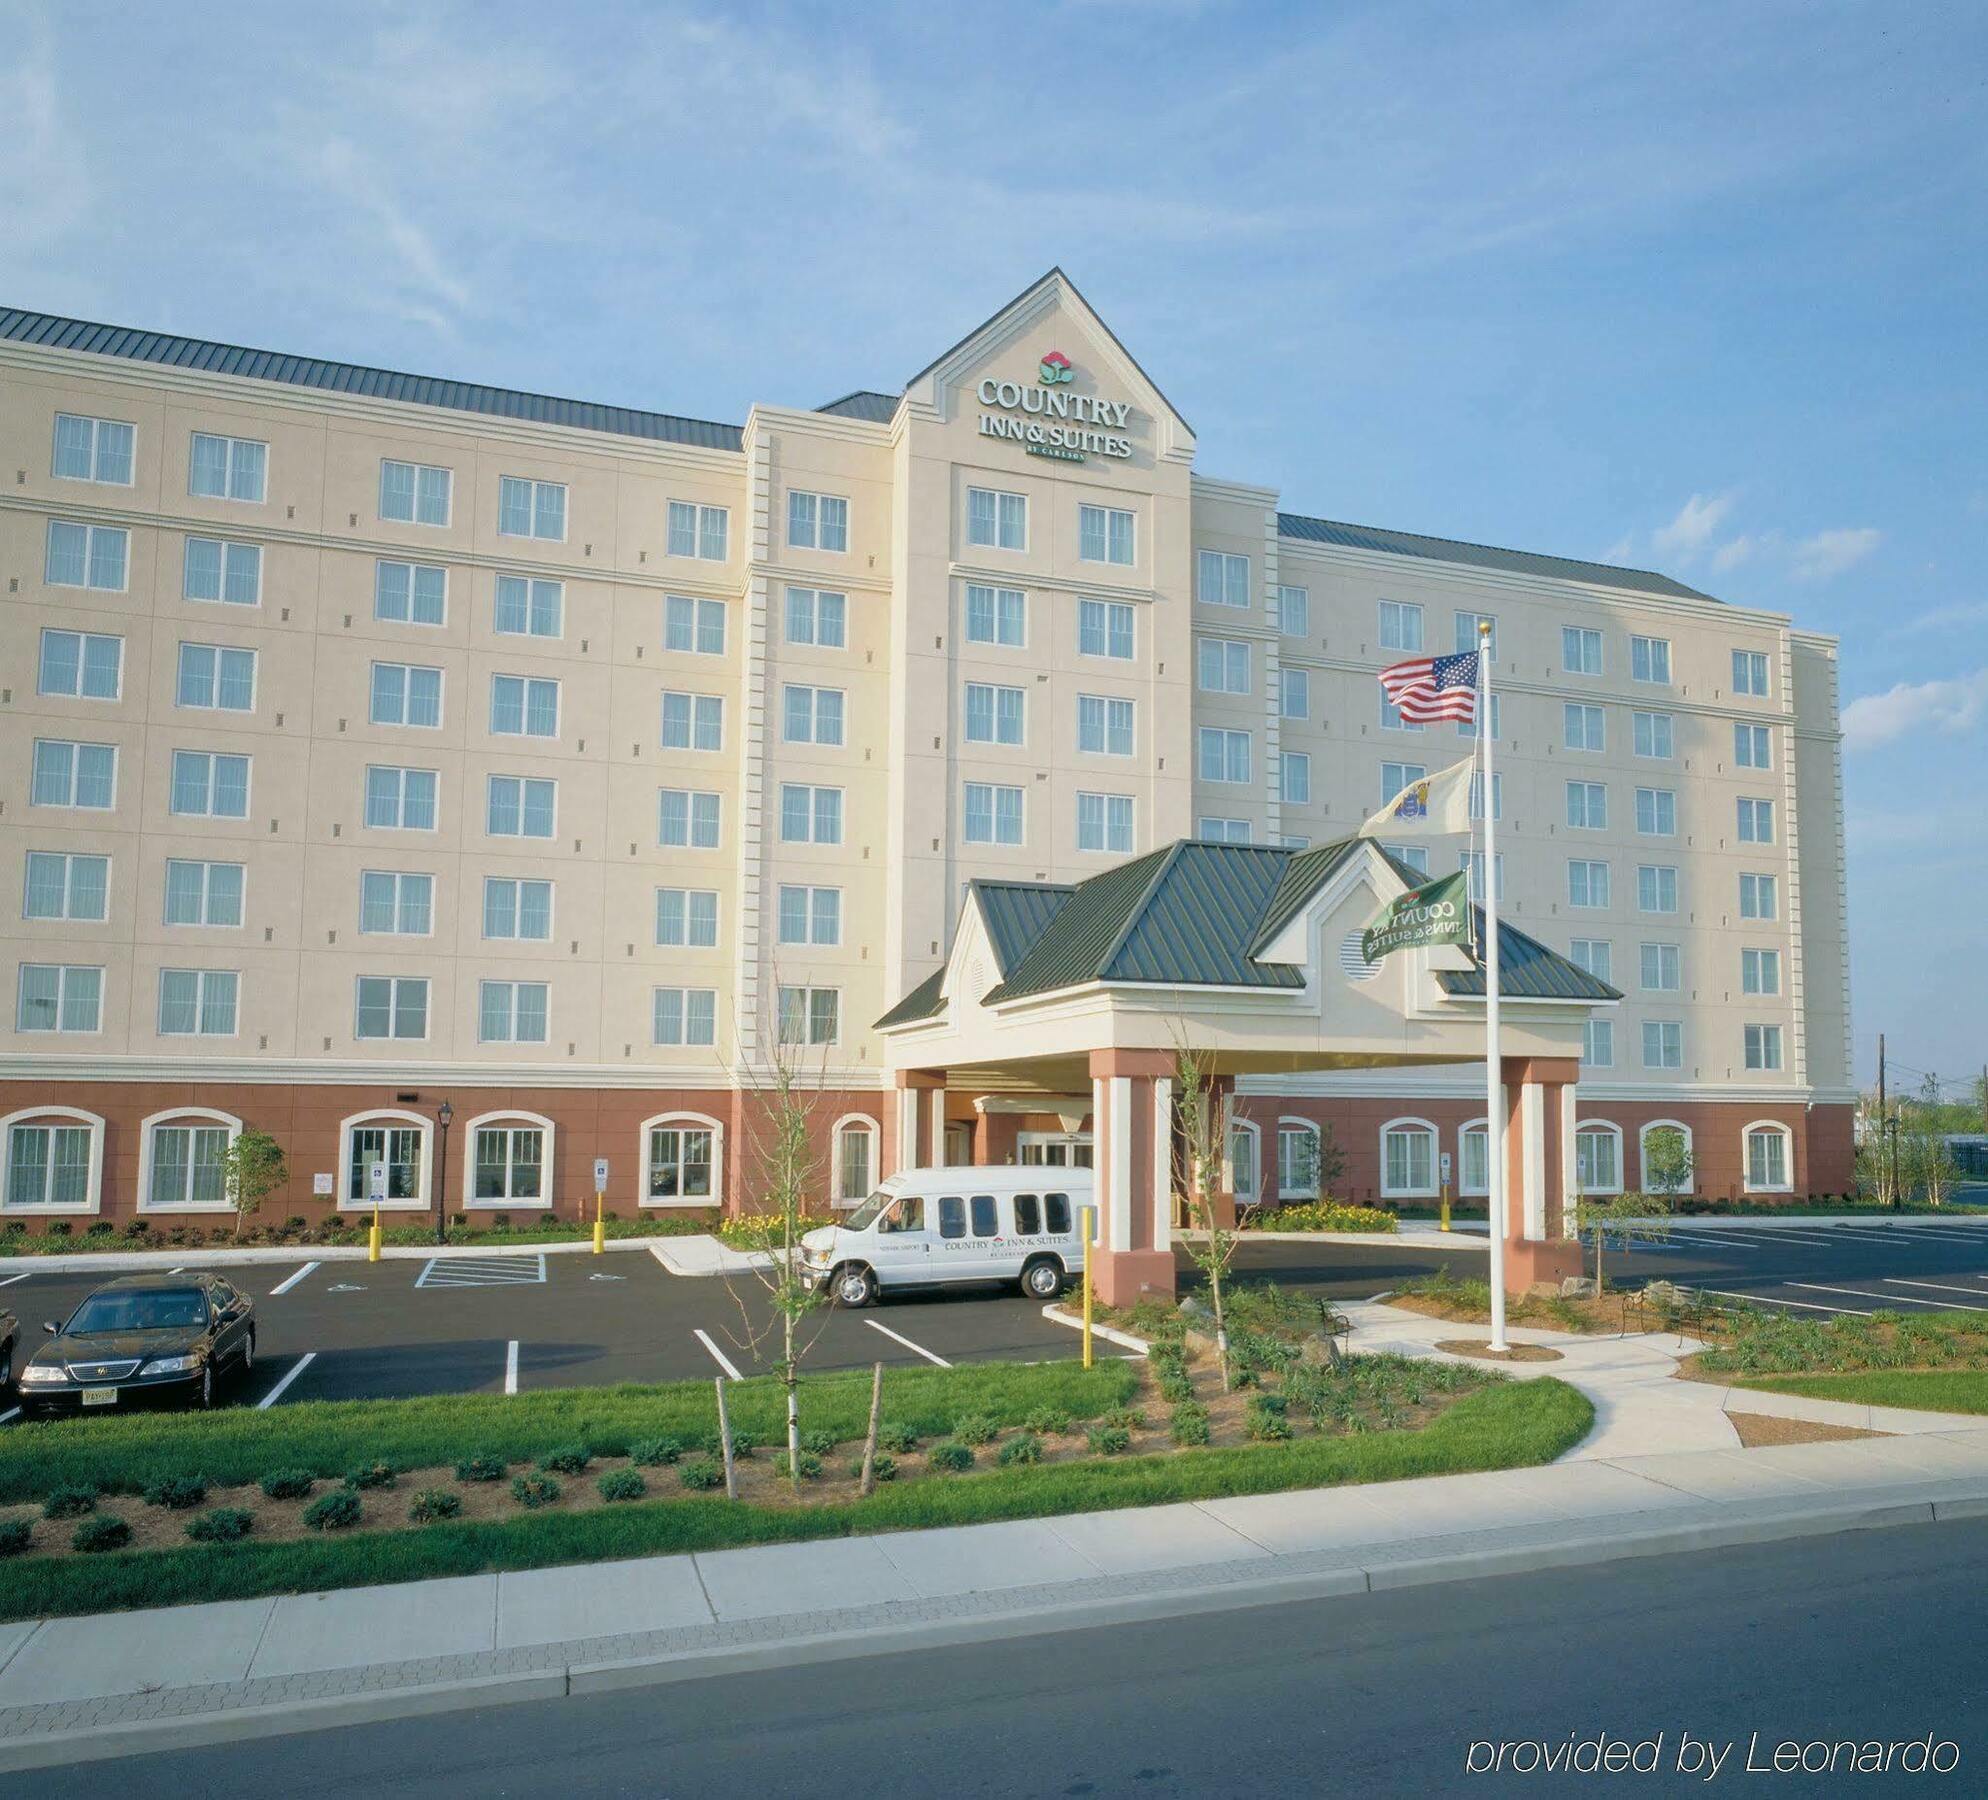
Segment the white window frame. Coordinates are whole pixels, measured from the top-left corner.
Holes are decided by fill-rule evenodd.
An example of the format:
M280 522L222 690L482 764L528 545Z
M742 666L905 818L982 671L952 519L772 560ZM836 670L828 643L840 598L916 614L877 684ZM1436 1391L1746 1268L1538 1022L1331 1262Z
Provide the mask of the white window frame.
M1315 1201L1321 1194L1319 1155L1322 1149L1322 1136L1317 1122L1298 1116L1280 1116L1277 1122L1277 1196L1280 1201ZM1288 1178L1286 1139L1309 1135L1313 1145L1313 1175L1309 1186L1293 1185Z
M1573 779L1566 782L1566 825L1569 830L1601 832L1608 830L1608 790L1605 782ZM1597 809L1595 802L1599 795L1599 818L1595 817Z
M672 594L663 599L663 651L668 654L719 657L725 656L730 636L727 604L722 599Z
M339 1153L335 1182L336 1210L342 1212L371 1212L373 1203L363 1193L355 1198L349 1194L353 1138L356 1132L375 1125L389 1131L410 1126L419 1132L416 1193L408 1197L386 1197L379 1203L382 1211L427 1211L431 1204L432 1157L436 1124L432 1117L411 1111L380 1107L350 1115L340 1121Z
M97 416L58 411L54 416L51 443L50 479L80 481L98 485L132 487L135 479L136 428L134 423ZM86 455L90 471L85 474L66 472L57 466L61 450L62 429L65 423L89 427ZM124 433L123 459L126 472L122 478L100 472L105 465L104 442L106 428Z
M245 821L253 815L253 757L241 752L194 750L175 748L169 752L167 767L169 788L168 805L170 816ZM204 758L207 766L204 784L205 808L197 812L181 812L172 803L178 792L177 765L180 756L192 756ZM217 764L225 756L244 764L243 807L241 813L220 813L213 809L218 790Z
M1114 661L1135 661L1137 656L1137 609L1130 603L1080 596L1078 606L1078 654ZM1101 631L1102 648L1092 648L1086 642L1087 621L1095 616ZM1112 648L1121 623L1124 627L1124 646L1123 650Z
M1471 611L1458 610L1454 614L1454 648L1456 654L1467 654L1485 648L1494 663L1498 657L1498 629L1495 615ZM1487 622L1491 627L1488 644L1481 643L1478 626Z
M782 946L839 947L842 941L844 891L839 885L781 881L776 886L774 915L776 943ZM800 937L788 936L786 930L787 897L791 894L803 895L804 931ZM822 895L833 895L834 930L823 936L818 901Z
M1681 910L1681 875L1676 865L1637 865L1636 904L1638 911L1652 917L1675 917ZM1657 904L1645 905L1645 875L1653 878L1650 885L1652 896ZM1670 905L1664 905L1667 874L1668 882Z
M433 1032L435 997L433 980L427 976L411 975L371 975L360 973L353 976L354 1011L352 1036L355 1043L421 1043L429 1041ZM375 1036L362 1036L358 1028L360 1009L360 984L368 980L386 981L389 985L388 1008L388 1031ZM392 1029L399 1017L401 988L417 984L424 986L424 1030L419 1036L401 1034Z
M239 970L168 967L159 968L155 1002L155 1034L161 1038L210 1039L235 1039L241 1035L242 976ZM165 987L168 976L189 975L194 977L194 1028L190 1031L172 1032L166 1031L164 1019ZM223 981L233 982L230 1029L224 1032L211 1032L204 1029L207 990L210 982Z
M1673 1019L1652 1019L1643 1021L1640 1033L1642 1056L1642 1068L1661 1071L1676 1070L1681 1072L1685 1065L1683 1031L1683 1021ZM1679 1056L1675 1062L1665 1060L1664 1053L1665 1048L1664 1039L1667 1030L1675 1031ZM1649 1033L1654 1029L1657 1033L1658 1060L1652 1061L1649 1056L1650 1040Z
M1612 906L1612 866L1606 859L1570 858L1567 865L1569 910L1604 911ZM1577 868L1584 872L1586 898L1576 898L1575 873ZM1595 870L1600 870L1599 886L1600 898L1596 898L1597 888Z
M492 772L486 775L486 791L483 835L488 838L529 842L552 842L558 837L558 780L550 777L529 777L502 772ZM514 832L504 832L493 829L491 822L494 783L501 782L516 783L518 791L517 802L519 829ZM537 784L542 784L552 789L552 808L551 829L543 834L523 830L528 814L526 789Z
M666 530L666 555L724 563L729 559L729 507L699 502L671 499L667 504L665 520ZM680 547L687 530L691 548Z
M1736 802L1736 841L1745 844L1771 845L1775 843L1775 804L1772 799L1741 795Z
M778 842L841 845L845 834L846 792L842 787L831 784L784 782L779 784L779 821L777 829ZM787 831L787 796L794 792L806 792L808 828L806 837L790 836ZM820 795L832 792L836 797L834 808L834 831L832 835L823 835Z
M492 595L492 633L496 635L555 641L563 639L565 584L561 580L499 571L494 577ZM542 629L549 615L551 629Z
M1377 644L1382 653L1415 655L1424 653L1426 644L1426 620L1423 606L1419 603L1383 599L1378 600L1377 627Z
M25 959L17 965L15 1029L19 1035L37 1037L93 1037L102 1035L105 998L105 965L57 963L46 963ZM26 977L30 969L52 969L56 972L55 1022L47 1028L24 1023L24 990ZM97 976L96 1023L87 1028L66 1026L62 1021L67 1001L67 990L72 976L84 972Z
M1197 728L1196 779L1211 785L1247 786L1252 784L1254 761L1252 732L1236 728L1202 725ZM1217 740L1219 773L1210 774L1208 751L1212 740ZM1236 761L1233 753L1239 743L1241 750L1241 773L1235 773Z
M1208 815L1200 815L1197 820L1196 837L1202 841L1225 843L1248 843L1253 841L1252 822L1245 818Z
M126 528L61 519L49 519L45 536L43 583L47 586L95 592L123 593L130 589L130 533ZM54 573L54 544L58 529L79 531L84 534L82 579L78 581L59 580ZM99 537L119 542L119 579L114 583L94 579L99 563L97 544Z
M714 950L720 947L723 937L722 904L720 890L685 887L666 883L655 886L651 912L654 924L654 943L657 947ZM682 935L681 939L666 939L663 934L663 898L666 894L681 895ZM711 931L709 939L701 939L695 935L694 901L709 899Z
M1648 1165L1648 1145L1651 1134L1659 1130L1675 1131L1682 1135L1685 1152L1692 1160L1692 1169L1686 1185L1676 1192L1680 1195L1688 1195L1697 1191L1697 1175L1693 1131L1690 1126L1679 1120L1667 1118L1648 1120L1638 1128L1637 1137L1639 1180L1642 1191L1654 1192Z
M266 441L243 438L217 433L196 431L190 434L188 469L188 497L224 500L246 504L262 504L266 501L269 445ZM221 491L214 492L194 486L195 473L199 465L199 446L203 441L225 445ZM261 452L255 493L236 492L238 478L246 486L246 475L236 465L252 460L240 454L249 448Z
M447 466L418 463L403 458L381 457L377 511L381 521L445 529L451 524L453 508L453 470ZM409 511L404 515L387 510L387 473L390 468L407 470L409 474ZM429 497L424 491L424 477L441 476L442 506L440 518L423 516L424 501Z
M1456 1160L1456 1192L1458 1197L1488 1197L1489 1189L1488 1173L1491 1150L1489 1122L1484 1116L1464 1121L1458 1128ZM1479 1137L1484 1141L1485 1178L1481 1181L1472 1181L1467 1144L1472 1137Z
M1742 1028L1742 1068L1749 1073L1786 1073L1786 1047L1783 1027L1778 1022L1745 1022ZM1754 1046L1757 1041L1759 1048L1759 1060L1754 1060ZM1767 1060L1770 1046L1773 1052L1773 1060Z
M688 690L664 689L659 698L659 747L665 750L695 754L719 754L724 751L724 696L706 694ZM672 699L684 701L685 742L671 743L668 732L669 703ZM716 722L715 742L699 742L707 721L714 717Z
M965 491L966 522L965 537L971 547L996 549L1015 553L1026 552L1029 546L1029 514L1028 495L1019 492L968 485ZM992 536L976 536L975 515L975 496L988 496ZM1018 541L1007 541L1011 520L1019 522Z
M529 876L486 872L482 877L478 919L480 940L484 942L507 943L550 943L555 940L557 928L557 882L549 876ZM542 934L526 935L519 929L523 915L523 889L542 886L547 890L545 911L546 929ZM511 899L512 931L505 933L491 931L491 888L496 883L507 883L512 890Z
M1249 696L1253 686L1253 662L1251 646L1248 641L1201 634L1195 639L1196 684L1198 692L1236 696Z
M125 640L121 634L90 631L65 627L42 627L37 639L36 693L38 697L64 698L105 705L116 704L122 700L125 657ZM85 686L91 647L104 644L115 645L116 683L113 693L101 694L87 692ZM48 685L49 647L51 640L74 639L76 648L75 687L71 689Z
M1637 684L1672 686L1672 643L1671 639L1642 635L1632 635L1630 639L1631 655L1631 680Z
M826 747L844 747L847 740L847 691L842 688L818 684L786 682L781 685L781 742ZM797 704L804 712L805 718L797 716ZM834 704L825 707L823 702L831 697Z
M1634 790L1636 832L1640 835L1668 838L1677 837L1677 796L1674 790L1637 786ZM1645 800L1647 796L1649 824L1645 824ZM1668 824L1664 817L1668 812Z
M962 842L1012 848L1024 846L1027 841L1027 789L1015 784L970 781L963 784L961 821ZM988 796L989 836L974 836L969 827L974 814L970 797L975 789L984 789ZM1016 835L1011 838L1001 836L1002 811L999 798L1004 792L1018 797L1019 824Z
M44 1216L67 1217L96 1215L101 1212L105 1122L99 1115L65 1105L38 1105L21 1108L0 1119L0 1216ZM11 1139L14 1128L39 1126L84 1126L89 1132L89 1158L86 1202L80 1205L52 1202L14 1203L9 1191L12 1173Z
M1249 605L1250 561L1247 555L1210 548L1199 548L1196 553L1195 598L1198 604L1222 607L1229 610L1247 610Z
M1384 1199L1418 1199L1439 1197L1440 1132L1431 1120L1413 1116L1400 1116L1381 1125L1378 1135L1380 1167L1380 1193ZM1418 1132L1426 1136L1428 1143L1428 1179L1423 1185L1394 1185L1389 1177L1388 1139L1395 1133Z
M399 764L367 764L361 795L362 829L377 830L430 832L440 829L440 771ZM408 779L409 775L427 775L434 779L434 822L426 826L405 823L409 808ZM395 807L397 822L393 824L374 824L370 817L373 773L377 771L395 775Z
M1638 943L1638 988L1642 993L1682 994L1682 947L1677 943L1659 940L1651 940ZM1662 979L1667 972L1677 978L1668 982ZM1658 977L1654 982L1649 978L1653 972ZM1655 953L1653 966L1650 952Z
M181 640L178 645L175 669L174 706L184 710L227 712L249 717L256 712L259 687L259 657L256 650L238 646L200 643ZM223 659L228 657L247 657L249 676L249 697L247 706L223 705ZM188 677L187 658L189 652L208 652L213 660L206 686L206 698L187 699L184 694Z
M852 1210L864 1201L882 1178L878 1172L881 1135L876 1119L865 1113L847 1113L836 1119L831 1130L830 1185L830 1205L834 1210ZM858 1135L866 1141L868 1178L865 1192L851 1195L844 1191L843 1170L843 1148L845 1139Z
M1779 947L1742 946L1741 995L1750 998L1779 998L1782 992L1781 971L1781 952ZM1771 971L1773 984L1767 986L1763 978Z
M844 1019L843 990L838 984L816 983L778 983L775 992L775 1039L783 1045L802 1050L832 1048L841 1045ZM817 996L833 995L835 1004L835 1029L831 1035L821 1038L815 1036ZM792 1039L786 1035L786 1008L788 995L800 995L806 1026L805 1036Z
M444 565L402 558L378 557L375 561L375 576L373 617L376 622L413 625L426 629L444 628L448 619L448 568ZM418 592L419 578L424 572L441 577L440 616L432 618L418 616L417 607L424 603ZM386 609L386 582L389 571L404 571L406 576L405 613L400 615Z
M190 533L182 543L182 598L190 603L260 607L262 598L263 553L260 545ZM193 589L192 549L196 545L211 546L215 553L216 588L212 593L196 593ZM231 593L238 557L251 577L244 583L254 591L245 600Z
M498 1110L484 1113L467 1121L462 1139L461 1204L462 1211L542 1211L555 1209L557 1197L553 1190L556 1161L557 1125L547 1116L518 1110ZM509 1134L520 1129L541 1132L540 1195L516 1197L508 1192L511 1179L511 1159L509 1155ZM506 1194L498 1197L478 1197L475 1192L477 1166L476 1135L481 1130L503 1130L506 1134Z
M167 857L162 873L160 922L163 928L171 930L240 930L246 923L247 907L247 865L243 862L201 857ZM200 870L200 918L193 920L175 920L169 917L172 886L172 871L176 866ZM212 875L218 869L233 869L240 873L240 918L232 922L216 921L209 916L213 910Z
M493 671L490 677L488 718L488 735L493 737L520 738L546 743L556 743L561 737L563 702L563 683L557 678L532 676ZM519 723L516 731L500 727L497 722L499 683L519 683ZM551 732L531 730L534 710L534 689L551 688L553 701Z
M1309 590L1305 587L1279 583L1275 588L1276 624L1280 636L1309 637Z
M1583 1023L1583 1045L1579 1065L1590 1068L1614 1068L1615 1062L1614 1019L1590 1016ZM1606 1043L1607 1056L1595 1056L1594 1051L1599 1043Z
M638 1174L638 1205L644 1209L722 1210L725 1205L725 1126L716 1117L676 1108L644 1119L638 1130L635 1164ZM710 1193L703 1196L653 1196L651 1192L650 1137L653 1130L687 1130L705 1131L710 1136Z
M1606 711L1596 703L1566 702L1563 707L1563 745L1567 750L1584 754L1605 754L1607 742ZM1587 726L1592 723L1597 727L1599 741L1591 743L1585 741L1577 742L1572 728L1577 716L1581 723L1581 737L1584 741L1588 737Z
M1077 750L1079 754L1126 758L1136 755L1137 737L1136 701L1122 697L1081 693L1077 696L1078 706ZM1096 714L1102 741L1086 742L1089 727L1086 718L1087 711Z
M1645 760L1675 761L1675 714L1635 709L1632 713L1632 754ZM1661 750L1655 747L1660 736L1665 746ZM1644 749L1645 735L1652 748Z
M1138 560L1137 513L1130 509L1080 503L1078 527L1078 560L1118 567L1134 567ZM1085 549L1086 514L1097 514L1102 522L1104 555L1090 556Z
M667 786L657 789L657 847L707 851L723 849L723 796L722 791ZM665 819L665 805L673 795L683 799L684 830L680 840L669 835ZM711 840L707 843L700 840L700 802L709 802Z
M1734 767L1771 773L1773 766L1771 729L1766 725L1734 721Z
M441 667L375 659L370 663L367 722L374 726L398 729L442 729L445 722L446 689L445 674ZM434 676L435 715L432 721L414 720L411 715L414 703L414 678L417 674ZM395 671L400 675L400 717L381 717L381 675Z
M1778 878L1775 874L1743 870L1739 875L1740 891L1738 914L1740 918L1752 923L1775 922L1779 919L1778 900ZM1747 898L1749 883L1753 884L1753 910L1748 911ZM1767 910L1760 910L1760 897L1763 893L1769 899Z
M1621 1127L1612 1121L1598 1118L1586 1118L1577 1120L1574 1132L1574 1152L1577 1186L1582 1195L1608 1196L1621 1194L1624 1190L1625 1167L1624 1156L1624 1134ZM1596 1136L1612 1141L1614 1165L1612 1182L1591 1181L1581 1170L1580 1142L1583 1136Z
M849 502L846 496L810 490L788 489L787 546L814 549L826 553L845 553L848 548L849 526ZM831 508L839 508L839 523L833 528L840 541L829 543ZM805 536L799 534L804 516Z
M681 1049L716 1048L718 1013L718 996L716 987L663 983L652 987L650 1012L651 1046L655 1048ZM690 1037L690 1000L692 995L704 995L710 997L711 1035L708 1039ZM660 999L666 993L676 994L680 1035L672 1039L661 1035L658 1017Z
M1133 796L1091 790L1081 790L1076 795L1076 849L1083 854L1131 854L1136 840L1136 811ZM1086 802L1097 803L1090 809L1096 816L1098 842L1086 842ZM1114 842L1115 817L1121 810L1124 829L1122 844Z
M1771 675L1768 652L1734 649L1732 653L1733 691L1736 696L1767 698L1771 696ZM1754 678L1757 673L1758 679L1757 686Z
M200 1202L190 1199L173 1205L160 1200L156 1194L157 1164L155 1133L161 1129L184 1127L190 1129L219 1127L225 1130L230 1147L240 1135L244 1124L234 1115L208 1108L180 1106L153 1113L140 1122L141 1159L135 1211L139 1214L232 1214L235 1209L224 1193L218 1201Z
M114 872L114 858L107 852L78 852L30 848L23 853L22 920L31 923L107 923L109 918L111 889ZM61 896L62 910L52 913L33 913L28 909L34 885L32 876L36 858L54 859L62 864ZM96 915L80 915L75 912L76 894L75 872L77 862L102 863L104 911Z
M570 510L570 491L567 483L500 473L496 525L497 535L546 542L565 543L568 535ZM513 529L505 523L507 486L521 486L529 490L524 530ZM552 510L547 497L557 493L558 530L544 529Z
M1742 1191L1748 1193L1794 1193L1795 1169L1793 1132L1784 1122L1763 1118L1748 1124L1742 1129ZM1751 1142L1756 1133L1772 1133L1780 1138L1782 1146L1782 1180L1778 1182L1756 1182L1753 1177Z
M1283 802L1293 805L1309 805L1312 793L1310 752L1284 750L1279 753L1279 797ZM1501 778L1496 785L1501 792L1502 784Z
M1562 625L1561 667L1564 674L1586 677L1601 677L1605 672L1605 657L1601 631L1597 628Z
M1253 1120L1238 1116L1231 1116L1228 1135L1222 1149L1223 1162L1222 1180L1238 1205L1256 1205L1262 1199L1263 1167L1260 1126ZM1240 1165L1236 1152L1239 1139L1248 1144L1248 1180L1239 1179Z
M821 649L845 650L848 646L849 598L844 591L789 585L785 589L784 621L784 642ZM824 619L833 617L833 636L825 634ZM797 622L805 617L805 631L796 630ZM824 606L824 602L835 602L833 607Z
M1026 590L980 582L967 582L964 587L962 606L962 632L966 642L1000 648L1026 648L1028 640L1028 606ZM985 630L980 628L976 613L985 612Z

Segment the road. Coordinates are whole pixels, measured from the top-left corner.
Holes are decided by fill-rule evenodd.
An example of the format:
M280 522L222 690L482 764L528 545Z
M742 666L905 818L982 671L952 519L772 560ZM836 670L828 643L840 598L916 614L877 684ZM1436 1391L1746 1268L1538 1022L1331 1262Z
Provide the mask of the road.
M1780 1797L1867 1790L1978 1794L1988 1790L1988 1710L1980 1674L1988 1655L1988 1521L1899 1528L1038 1637L484 1710L36 1772L31 1788L43 1800L117 1792L123 1800L177 1800L189 1793L363 1794L370 1797L815 1795L1116 1797L1338 1795L1369 1797L1574 1789L1657 1795L1762 1791ZM1748 1775L1741 1769L1756 1731L1760 1761L1781 1741L1936 1738L1958 1747L1952 1775ZM1473 1743L1582 1742L1604 1731L1641 1745L1661 1733L1657 1773L1551 1776L1466 1773ZM1676 1770L1684 1734L1732 1750L1716 1781Z

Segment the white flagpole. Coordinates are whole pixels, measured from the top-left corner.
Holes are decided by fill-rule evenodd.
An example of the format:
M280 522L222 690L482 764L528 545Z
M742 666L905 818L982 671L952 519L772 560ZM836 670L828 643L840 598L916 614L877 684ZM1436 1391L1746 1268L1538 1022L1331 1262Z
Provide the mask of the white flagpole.
M1492 623L1479 621L1478 737L1482 762L1483 859L1482 864L1484 935L1482 961L1486 987L1487 1203L1489 1238L1490 1350L1501 1353L1506 1350L1505 1249L1507 1203L1500 1037L1500 950L1498 922L1495 835L1495 789L1490 672Z

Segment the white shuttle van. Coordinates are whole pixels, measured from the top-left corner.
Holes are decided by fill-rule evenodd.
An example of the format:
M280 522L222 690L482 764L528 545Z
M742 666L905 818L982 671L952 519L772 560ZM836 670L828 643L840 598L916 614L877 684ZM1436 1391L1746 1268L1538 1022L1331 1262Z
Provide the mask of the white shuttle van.
M1036 1166L956 1166L899 1170L844 1220L805 1235L806 1279L811 1287L827 1286L835 1303L856 1308L873 1302L880 1290L972 1283L1016 1284L1024 1295L1047 1301L1056 1298L1084 1266L1083 1209L1093 1203L1092 1171L1083 1168Z

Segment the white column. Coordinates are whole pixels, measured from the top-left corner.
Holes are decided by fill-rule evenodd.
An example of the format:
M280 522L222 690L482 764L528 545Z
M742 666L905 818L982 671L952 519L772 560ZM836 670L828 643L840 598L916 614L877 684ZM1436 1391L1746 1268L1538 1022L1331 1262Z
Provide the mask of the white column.
M946 1155L945 1115L947 1091L943 1086L928 1091L925 1099L929 1102L928 1139L931 1147L930 1160L934 1166L944 1166Z
M919 1089L901 1088L897 1090L897 1167L903 1169L918 1166L917 1146L918 1107L922 1104Z
M1561 1132L1561 1187L1563 1211L1562 1237L1576 1236L1575 1204L1579 1194L1577 1130L1579 1106L1576 1083L1567 1083L1562 1088L1560 1128ZM1623 1166L1617 1172L1622 1184L1627 1189L1627 1134L1624 1135Z
M1116 1076L1109 1078L1107 1112L1109 1144L1108 1169L1108 1246L1115 1251L1129 1251L1132 1246L1132 1163L1131 1146L1132 1114L1131 1099L1132 1083L1130 1077Z
M1154 1116L1153 1161L1153 1248L1167 1252L1171 1246L1171 1168L1173 1086L1171 1078L1157 1077L1152 1084Z
M1525 1238L1540 1239L1545 1235L1545 1098L1542 1084L1526 1081L1521 1088L1522 1170L1523 1179L1522 1200Z

